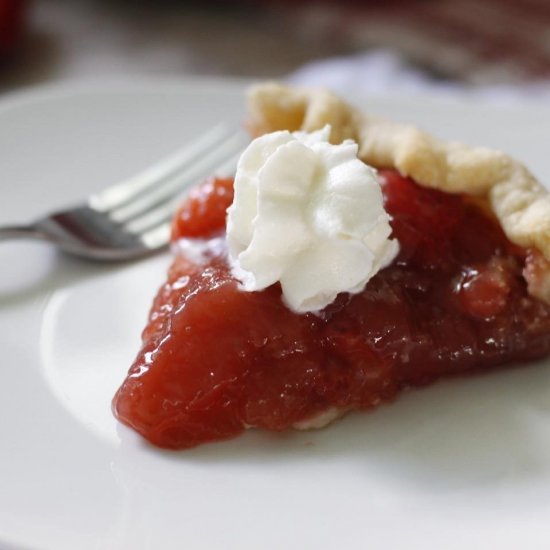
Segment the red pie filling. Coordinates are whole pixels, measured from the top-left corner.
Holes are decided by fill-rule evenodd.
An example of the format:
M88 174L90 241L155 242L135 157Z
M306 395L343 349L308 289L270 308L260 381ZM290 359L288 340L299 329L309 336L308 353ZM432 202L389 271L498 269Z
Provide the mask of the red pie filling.
M550 353L550 307L528 295L522 273L527 252L511 244L483 206L464 198L424 188L392 171L382 171L386 210L393 216L392 227L402 249L392 265L378 273L358 295L344 294L319 314L296 315L283 305L278 284L262 292L244 293L229 273L224 246L215 247L200 265L178 254L155 300L143 336L143 346L113 402L115 415L155 445L170 448L188 448L204 442L233 437L249 426L281 431L333 407L344 409L367 409L391 400L404 388L428 384L445 375L485 370L510 362L540 358ZM191 193L174 221L173 238L214 238L224 234L225 210L232 200L232 181L212 179Z

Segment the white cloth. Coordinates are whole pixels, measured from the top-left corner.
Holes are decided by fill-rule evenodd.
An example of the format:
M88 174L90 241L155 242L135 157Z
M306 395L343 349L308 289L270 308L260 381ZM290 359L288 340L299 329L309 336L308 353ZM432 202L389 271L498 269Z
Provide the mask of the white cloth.
M489 99L500 102L535 101L548 102L550 98L550 81L546 81L515 86L510 85L473 86L447 81L439 80L425 72L408 64L398 55L388 50L375 50L368 53L345 57L336 57L309 63L289 75L288 82L298 85L326 87L341 95L377 93L416 94L424 94L428 93L447 96L466 95Z

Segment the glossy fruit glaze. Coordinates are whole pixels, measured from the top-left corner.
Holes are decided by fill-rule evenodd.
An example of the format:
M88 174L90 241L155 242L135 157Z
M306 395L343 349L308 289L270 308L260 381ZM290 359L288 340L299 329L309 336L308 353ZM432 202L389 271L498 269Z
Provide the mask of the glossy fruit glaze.
M113 402L115 415L155 445L170 448L188 448L204 442L232 437L250 426L281 431L331 408L368 409L393 399L403 388L428 384L445 375L490 369L510 362L535 359L550 354L550 307L528 296L522 274L526 252L510 244L483 206L470 200L421 187L392 171L381 171L386 208L393 217L392 228L402 248L394 264L378 273L358 295L343 294L320 314L295 315L282 304L279 285L254 293L241 292L228 271L223 241L225 210L232 200L231 180L210 180L192 192L174 220L173 232L174 243L187 237L213 239L211 249L199 263L177 253L166 282L157 293L143 337L143 347Z

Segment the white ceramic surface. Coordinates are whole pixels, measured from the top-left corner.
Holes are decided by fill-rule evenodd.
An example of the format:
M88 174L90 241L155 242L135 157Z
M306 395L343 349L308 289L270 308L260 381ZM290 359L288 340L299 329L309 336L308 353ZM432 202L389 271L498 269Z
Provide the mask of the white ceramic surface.
M169 261L167 254L133 265L104 267L62 257L45 244L19 242L0 245L0 548L44 550L153 549L375 549L549 548L550 540L550 362L465 380L454 380L402 396L396 403L369 414L353 414L324 431L278 435L252 432L234 440L179 453L159 451L143 443L135 434L117 425L110 413L110 400L136 352L147 309ZM23 221L62 203L69 203L144 166L218 120L240 121L244 112L242 83L191 81L102 84L29 92L0 101L0 223ZM419 123L440 135L503 148L527 162L539 176L549 182L550 109L386 97L370 98L371 111Z

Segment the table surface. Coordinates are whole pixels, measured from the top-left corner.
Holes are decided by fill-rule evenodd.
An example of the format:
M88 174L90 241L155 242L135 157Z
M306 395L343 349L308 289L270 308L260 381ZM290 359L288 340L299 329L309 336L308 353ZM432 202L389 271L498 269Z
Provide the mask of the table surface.
M30 6L28 32L17 57L0 72L0 91L12 90L19 87L54 81L110 77L210 75L225 76L280 77L313 59L348 53L339 43L329 43L316 33L317 38L299 33L289 22L287 11L257 7L237 7L199 8L171 2L140 3L81 0L39 0Z
M205 75L266 78L279 78L314 60L359 54L379 48L394 52L434 77L467 84L521 83L550 77L550 4L545 0L524 0L520 2L493 0L399 0L364 3L320 2L192 2L161 0L150 2L131 0L30 0L28 32L16 58L0 67L0 93L35 84L108 77Z

